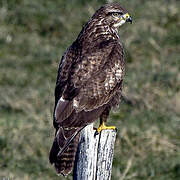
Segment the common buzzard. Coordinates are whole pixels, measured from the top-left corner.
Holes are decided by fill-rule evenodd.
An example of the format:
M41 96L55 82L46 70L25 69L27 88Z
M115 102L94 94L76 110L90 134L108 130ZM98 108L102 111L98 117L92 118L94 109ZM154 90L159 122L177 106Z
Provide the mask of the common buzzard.
M98 134L103 129L115 128L114 126L108 127L103 123L107 120L111 108L118 105L122 89L122 85L125 69L125 65L123 48L118 35L118 27L127 22L132 22L132 20L126 9L122 8L118 3L110 3L112 4L107 4L98 9L89 21L85 25L75 41L72 44L66 51L62 57L59 67L55 91L54 123L53 123L56 130L55 137L50 153L49 159L51 164L54 164L57 173L65 175L69 174L72 170L79 139L79 133L84 127L100 118L100 125L97 130Z

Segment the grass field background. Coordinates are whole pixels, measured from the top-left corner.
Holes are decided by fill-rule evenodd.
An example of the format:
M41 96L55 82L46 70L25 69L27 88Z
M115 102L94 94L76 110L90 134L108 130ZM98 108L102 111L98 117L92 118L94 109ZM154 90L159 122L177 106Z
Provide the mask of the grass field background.
M0 7L0 180L6 177L15 180L54 180L65 179L56 175L54 170L48 161L48 154L53 140L54 132L52 125L52 116L54 101L54 90L59 60L66 49L75 39L85 23L99 7L109 1L101 0L34 0L0 0ZM123 99L117 112L111 113L109 123L117 126L118 134L115 146L115 152L113 165L112 180L180 180L180 174L180 12L180 2L176 0L153 0L149 1L141 0L119 0L133 18L133 25L127 24L120 28L119 34L126 50L126 75L124 83ZM68 176L67 180L72 178Z

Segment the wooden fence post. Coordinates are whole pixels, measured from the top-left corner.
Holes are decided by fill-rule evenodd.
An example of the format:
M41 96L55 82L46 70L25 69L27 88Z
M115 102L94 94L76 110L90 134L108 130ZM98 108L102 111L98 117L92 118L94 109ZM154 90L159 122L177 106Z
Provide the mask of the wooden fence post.
M103 130L100 134L95 136L95 130L93 130L93 125L89 125L81 131L80 140L74 168L73 180L109 180L111 179L111 175L113 156L114 148L114 144L116 137L116 131L114 130Z

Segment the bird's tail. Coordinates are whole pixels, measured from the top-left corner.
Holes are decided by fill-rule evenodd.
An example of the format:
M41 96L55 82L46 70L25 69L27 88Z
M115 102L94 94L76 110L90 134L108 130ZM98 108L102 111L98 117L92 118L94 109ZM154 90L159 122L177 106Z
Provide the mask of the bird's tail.
M61 174L65 176L69 174L72 170L74 165L75 157L77 151L79 139L79 131L81 130L73 129L69 130L66 132L63 128L59 128L59 129L54 140L50 153L49 158L51 164L54 164L57 174Z

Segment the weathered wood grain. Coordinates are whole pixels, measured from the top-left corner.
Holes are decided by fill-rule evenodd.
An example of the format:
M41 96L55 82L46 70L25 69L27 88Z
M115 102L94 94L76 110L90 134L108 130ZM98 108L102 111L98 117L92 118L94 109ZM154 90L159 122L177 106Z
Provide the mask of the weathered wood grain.
M114 144L116 137L116 131L114 130L103 130L100 134L95 136L95 130L93 130L93 125L90 125L85 128L81 131L80 141L76 158L74 172L73 179L76 180L109 180L111 179L111 175L113 156L114 148Z

